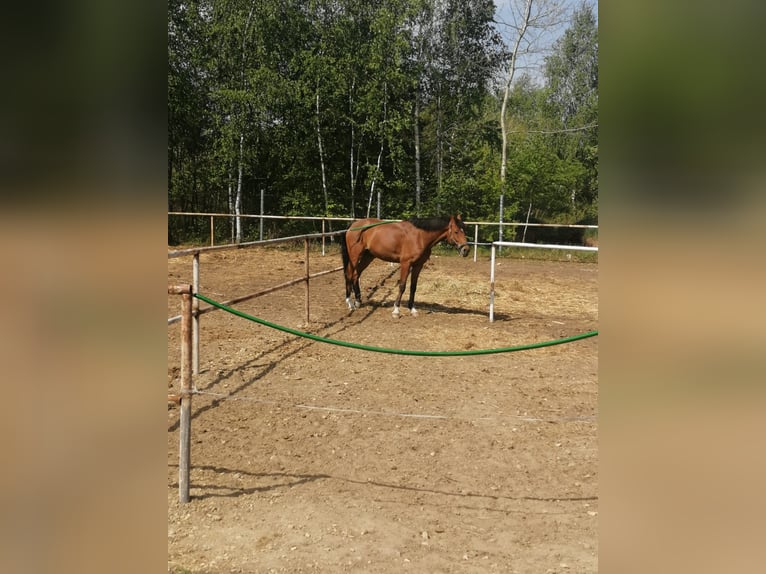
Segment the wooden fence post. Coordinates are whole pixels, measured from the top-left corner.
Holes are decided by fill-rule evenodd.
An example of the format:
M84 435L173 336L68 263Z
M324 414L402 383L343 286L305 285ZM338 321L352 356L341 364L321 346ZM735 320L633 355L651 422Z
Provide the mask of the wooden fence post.
M309 241L308 237L304 237L305 253L305 321L307 325L310 320L310 305L309 300L310 290L309 286L310 278L309 251Z
M190 470L191 418L192 383L192 285L187 285L182 293L182 309L181 332L182 337L181 356L181 386L179 463L179 499L182 504L190 501L190 485L189 480Z

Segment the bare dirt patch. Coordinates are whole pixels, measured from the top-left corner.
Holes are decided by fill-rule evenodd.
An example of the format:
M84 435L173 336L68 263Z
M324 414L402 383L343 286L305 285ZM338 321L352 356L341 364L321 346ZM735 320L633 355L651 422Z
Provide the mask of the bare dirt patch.
M597 337L563 345L521 352L461 357L418 357L366 352L303 339L218 311L201 316L200 374L193 381L200 394L193 396L191 503L178 503L178 409L168 409L168 569L172 572L506 572L597 572L598 468L597 433ZM391 318L391 306L397 287L398 267L376 260L361 278L365 306L350 314L344 303L342 275L335 273L311 281L310 324L304 322L304 287L299 285L235 306L257 317L326 337L381 347L440 351L497 348L558 338L598 329L597 264L501 259L496 271L495 323L488 322L489 260L434 255L420 277L417 317ZM210 253L201 256L201 292L219 302L300 277L305 267L303 250L273 248ZM178 324L168 327L168 392L177 392L180 360ZM168 284L191 281L191 260L185 258L168 260ZM311 272L339 266L340 255L311 253ZM180 299L168 297L168 316L179 314Z

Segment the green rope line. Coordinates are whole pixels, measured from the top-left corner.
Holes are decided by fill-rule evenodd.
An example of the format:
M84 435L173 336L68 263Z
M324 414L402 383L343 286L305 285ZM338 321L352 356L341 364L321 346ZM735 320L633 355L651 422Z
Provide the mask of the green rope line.
M430 351L400 350L382 347L371 346L326 338L279 325L253 316L229 307L196 292L195 297L216 307L235 315L271 328L316 341L356 349L383 353L420 356L459 356L482 355L527 350L567 343L591 337L598 335L598 331L592 331L560 339L523 345L490 349L458 351Z
M350 228L346 231L356 231L363 230L380 225L391 223L400 222L403 220L383 220L378 222L369 224L363 226Z

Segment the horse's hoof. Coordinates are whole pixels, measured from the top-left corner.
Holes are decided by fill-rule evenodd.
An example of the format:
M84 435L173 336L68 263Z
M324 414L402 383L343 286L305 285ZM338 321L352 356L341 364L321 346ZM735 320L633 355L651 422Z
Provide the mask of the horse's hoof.
M400 310L398 309L400 308L395 306L392 312L392 316L397 319L401 317Z
M418 316L418 311L414 308L413 307L410 311L411 316L416 317Z

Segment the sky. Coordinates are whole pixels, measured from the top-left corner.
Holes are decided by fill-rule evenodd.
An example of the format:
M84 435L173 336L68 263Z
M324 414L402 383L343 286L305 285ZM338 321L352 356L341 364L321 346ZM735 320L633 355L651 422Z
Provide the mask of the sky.
M536 81L542 84L544 59L557 39L563 34L568 27L571 16L574 10L584 2L592 6L598 22L598 0L534 0L532 11L533 16L539 13L542 9L555 3L561 7L563 15L558 19L560 23L545 30L532 29L528 31L527 37L534 40L532 48L533 52L526 56L520 55L517 70L517 77L526 71ZM519 18L517 15L514 19L514 14L520 14L524 8L527 0L495 0L496 12L496 20L500 22L512 23ZM515 45L516 31L508 26L499 25L499 29L509 47Z

